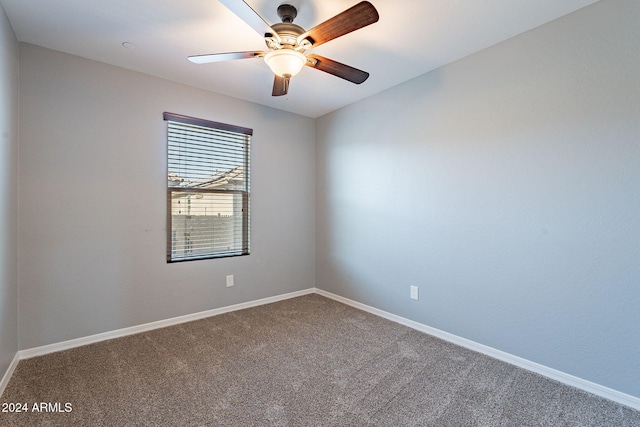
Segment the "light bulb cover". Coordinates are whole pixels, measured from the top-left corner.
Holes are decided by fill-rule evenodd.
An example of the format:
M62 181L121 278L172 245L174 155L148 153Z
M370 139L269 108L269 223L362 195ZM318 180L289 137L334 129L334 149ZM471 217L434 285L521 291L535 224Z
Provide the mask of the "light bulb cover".
M300 72L306 63L307 61L306 57L301 53L292 49L278 49L280 50L275 50L268 53L264 56L265 61L274 74L283 77L290 76L288 77L294 76Z

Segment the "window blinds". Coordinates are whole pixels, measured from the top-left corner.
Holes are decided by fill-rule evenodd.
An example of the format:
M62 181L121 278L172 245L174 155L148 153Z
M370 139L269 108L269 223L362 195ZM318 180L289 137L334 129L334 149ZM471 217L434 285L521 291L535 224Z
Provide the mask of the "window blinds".
M249 177L251 129L168 113L164 113L164 118L167 122L168 159L167 166L167 216L168 220L167 261L172 262L249 254Z

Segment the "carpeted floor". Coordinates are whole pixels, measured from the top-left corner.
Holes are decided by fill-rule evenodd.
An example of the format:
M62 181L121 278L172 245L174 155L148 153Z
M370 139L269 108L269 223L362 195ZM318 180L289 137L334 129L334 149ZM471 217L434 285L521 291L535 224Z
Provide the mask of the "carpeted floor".
M0 426L440 426L640 426L639 412L356 309L317 295L306 296L21 361L1 398L0 403L27 403L28 413L0 413ZM38 409L44 401L44 412L33 412L33 404Z

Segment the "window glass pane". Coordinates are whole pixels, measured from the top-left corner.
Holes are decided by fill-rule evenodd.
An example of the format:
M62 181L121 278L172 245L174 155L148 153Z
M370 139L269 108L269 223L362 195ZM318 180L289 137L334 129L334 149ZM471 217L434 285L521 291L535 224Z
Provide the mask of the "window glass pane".
M177 192L171 191L171 222L172 244L172 258L176 259L183 258L238 255L242 254L243 248L243 202L244 194L237 192L205 193L195 192Z

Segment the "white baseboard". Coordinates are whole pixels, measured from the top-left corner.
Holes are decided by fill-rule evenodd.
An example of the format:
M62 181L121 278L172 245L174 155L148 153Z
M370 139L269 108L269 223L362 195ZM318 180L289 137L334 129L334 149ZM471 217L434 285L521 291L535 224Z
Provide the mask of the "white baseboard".
M20 360L69 349L102 341L126 336L235 311L271 303L309 294L315 293L361 310L409 327L453 343L539 374L568 385L636 409L640 411L640 398L597 384L493 348L455 335L343 297L317 288L312 288L285 294L186 315L126 328L52 344L18 351L5 374L0 382L0 397L8 383L17 365Z
M7 385L17 366L20 359L19 352L17 352L11 362L0 382L0 397L1 397Z
M522 368L539 374L562 383L619 403L640 411L640 398L620 392L615 390L537 363L452 334L396 315L349 299L323 290L315 288L315 293L378 316L442 339Z
M162 320L93 335L23 350L18 351L19 359L21 360L69 349L111 339L118 338L152 330L197 320L221 314L267 304L300 296L314 293L314 288L261 299L219 308L204 311L177 317Z

